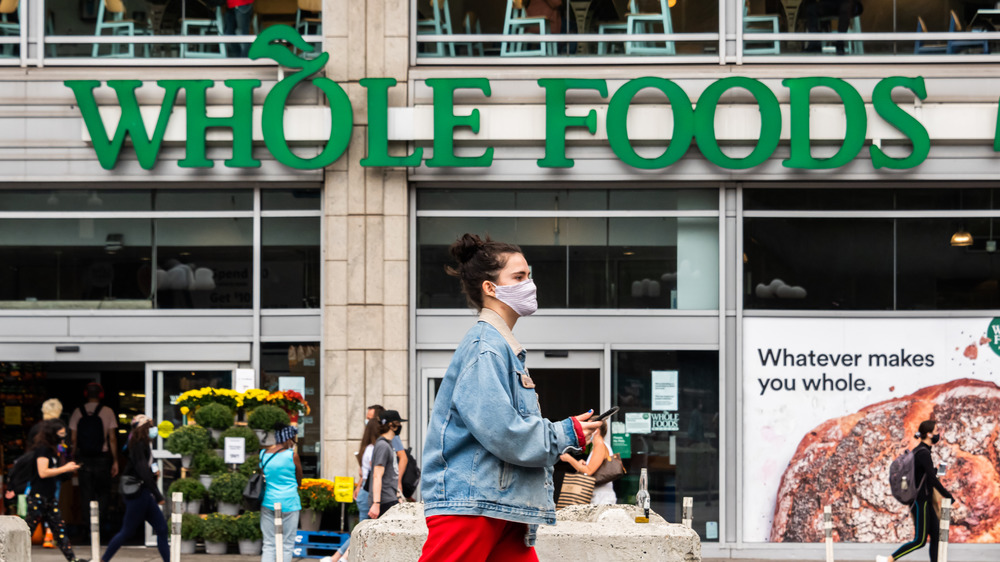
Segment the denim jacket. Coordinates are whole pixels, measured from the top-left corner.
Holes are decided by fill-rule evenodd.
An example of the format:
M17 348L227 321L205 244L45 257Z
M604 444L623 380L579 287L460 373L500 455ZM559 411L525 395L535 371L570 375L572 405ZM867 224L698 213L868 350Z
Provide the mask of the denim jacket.
M542 417L533 383L524 363L526 354L500 316L489 309L483 309L475 326L469 330L455 353L437 393L424 444L421 489L426 515L462 515L483 516L528 524L527 545L532 545L538 524L554 525L556 521L554 500L553 467L562 453L580 448L579 438L572 417L555 423Z

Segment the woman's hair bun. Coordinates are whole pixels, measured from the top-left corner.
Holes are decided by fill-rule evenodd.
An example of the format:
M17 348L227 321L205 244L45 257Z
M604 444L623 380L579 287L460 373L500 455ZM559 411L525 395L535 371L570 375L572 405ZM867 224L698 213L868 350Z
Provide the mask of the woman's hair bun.
M483 241L475 234L466 233L451 246L450 251L455 260L462 264L466 263L472 259L475 255L484 245Z

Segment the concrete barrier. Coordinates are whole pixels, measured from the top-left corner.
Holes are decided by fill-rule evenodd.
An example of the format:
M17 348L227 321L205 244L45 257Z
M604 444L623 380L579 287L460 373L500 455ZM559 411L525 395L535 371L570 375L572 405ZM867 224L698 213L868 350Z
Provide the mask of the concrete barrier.
M540 526L535 548L540 562L561 562L567 560L578 562L603 562L610 560L673 562L701 562L700 538L695 531L681 525L668 523L658 515L651 513L649 524L635 523L635 517L642 515L642 510L630 505L570 506L558 512L556 526ZM414 562L418 559L427 534L422 503L405 503L392 508L380 519L362 521L352 532L350 562L370 562L390 560L397 562Z
M0 562L25 562L31 560L31 534L27 525L24 520L16 516L0 516Z

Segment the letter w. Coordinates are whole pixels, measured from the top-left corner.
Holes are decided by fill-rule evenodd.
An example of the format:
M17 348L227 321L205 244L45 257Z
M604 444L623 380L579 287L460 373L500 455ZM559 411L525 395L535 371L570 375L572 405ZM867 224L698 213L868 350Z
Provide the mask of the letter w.
M155 165L165 131L175 103L178 92L184 81L165 80L158 83L165 91L159 115L152 137L148 136L134 91L143 84L138 80L112 80L107 82L108 86L115 90L121 110L121 117L113 138L110 140L100 114L93 91L101 82L94 80L73 80L63 82L68 87L73 90L100 164L105 169L112 170L117 162L127 134L131 138L139 164L144 169L152 169Z

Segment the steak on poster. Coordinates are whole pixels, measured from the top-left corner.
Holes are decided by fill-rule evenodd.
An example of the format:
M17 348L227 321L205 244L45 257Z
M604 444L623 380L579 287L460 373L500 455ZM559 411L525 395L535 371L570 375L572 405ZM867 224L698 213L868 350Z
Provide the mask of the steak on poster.
M912 520L907 507L897 502L891 495L888 480L889 465L898 454L918 443L913 437L923 419L938 420L942 441L932 448L934 463L948 462L948 473L940 480L959 502L953 512L950 542L983 543L1000 542L1000 418L1000 387L991 382L969 379L960 379L920 390L911 395L870 405L855 413L826 421L805 435L783 474L776 498L770 538L771 542L820 542L824 540L823 507L829 504L833 509L834 540L846 542L905 542L913 537Z

